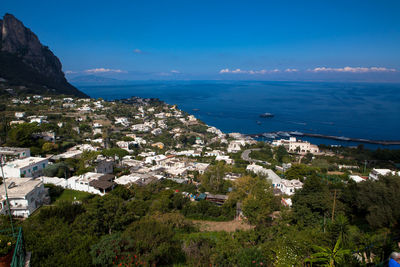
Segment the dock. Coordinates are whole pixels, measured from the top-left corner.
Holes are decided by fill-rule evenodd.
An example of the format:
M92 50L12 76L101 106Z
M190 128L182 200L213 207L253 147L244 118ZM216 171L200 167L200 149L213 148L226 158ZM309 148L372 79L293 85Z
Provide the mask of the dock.
M265 137L265 135L270 135L285 136L302 136L318 138L335 140L340 141L351 142L366 143L370 144L387 145L400 145L400 140L375 140L356 138L351 138L340 136L335 136L319 134L311 133L291 132L267 132L269 133L249 134L245 135L251 137L255 138L260 137ZM282 135L282 133L286 134Z

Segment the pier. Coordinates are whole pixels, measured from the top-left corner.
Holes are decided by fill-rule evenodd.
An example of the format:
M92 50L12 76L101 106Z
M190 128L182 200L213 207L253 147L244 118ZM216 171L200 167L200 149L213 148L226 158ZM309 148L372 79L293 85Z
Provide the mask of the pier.
M340 141L354 142L363 143L373 144L384 145L400 145L400 140L375 140L356 138L351 138L340 136L335 136L319 134L310 133L292 132L269 132L267 133L252 134L248 134L245 136L256 137L264 137L272 135L280 136L284 137L293 136L301 137L302 136L318 138L335 140Z

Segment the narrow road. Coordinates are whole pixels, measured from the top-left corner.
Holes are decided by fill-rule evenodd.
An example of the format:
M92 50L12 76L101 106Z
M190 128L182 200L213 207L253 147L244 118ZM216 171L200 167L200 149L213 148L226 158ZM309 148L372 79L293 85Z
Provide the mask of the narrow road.
M248 161L252 163L261 163L269 165L272 165L268 162L259 160L250 158L250 156L249 156L252 151L257 151L261 150L260 148L256 148L254 149L248 149L242 152L241 157L243 160Z

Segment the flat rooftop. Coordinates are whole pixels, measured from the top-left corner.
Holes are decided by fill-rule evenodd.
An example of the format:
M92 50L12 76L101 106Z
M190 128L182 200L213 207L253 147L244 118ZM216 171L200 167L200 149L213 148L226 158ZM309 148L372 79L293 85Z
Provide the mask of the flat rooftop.
M6 178L5 181L7 188L8 197L11 198L23 198L30 192L41 185L42 181L37 179L21 178ZM3 199L5 198L5 191L4 186L3 184L0 188L0 194Z
M6 164L7 167L14 168L21 168L29 166L34 165L43 161L47 160L47 158L35 157L27 157L29 158L19 159L15 160L10 162Z
M29 150L29 148L10 147L0 147L0 154L12 155L13 154L26 151L27 150Z

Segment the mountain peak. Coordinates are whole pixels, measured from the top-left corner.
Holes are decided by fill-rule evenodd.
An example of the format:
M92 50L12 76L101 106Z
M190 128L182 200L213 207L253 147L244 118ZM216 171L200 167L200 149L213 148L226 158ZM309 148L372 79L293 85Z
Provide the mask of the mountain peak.
M0 76L17 85L23 85L34 88L40 87L52 88L55 93L74 95L82 97L88 97L86 95L68 83L62 70L62 65L60 61L51 51L47 46L42 45L37 36L19 20L11 14L7 13L0 22Z

